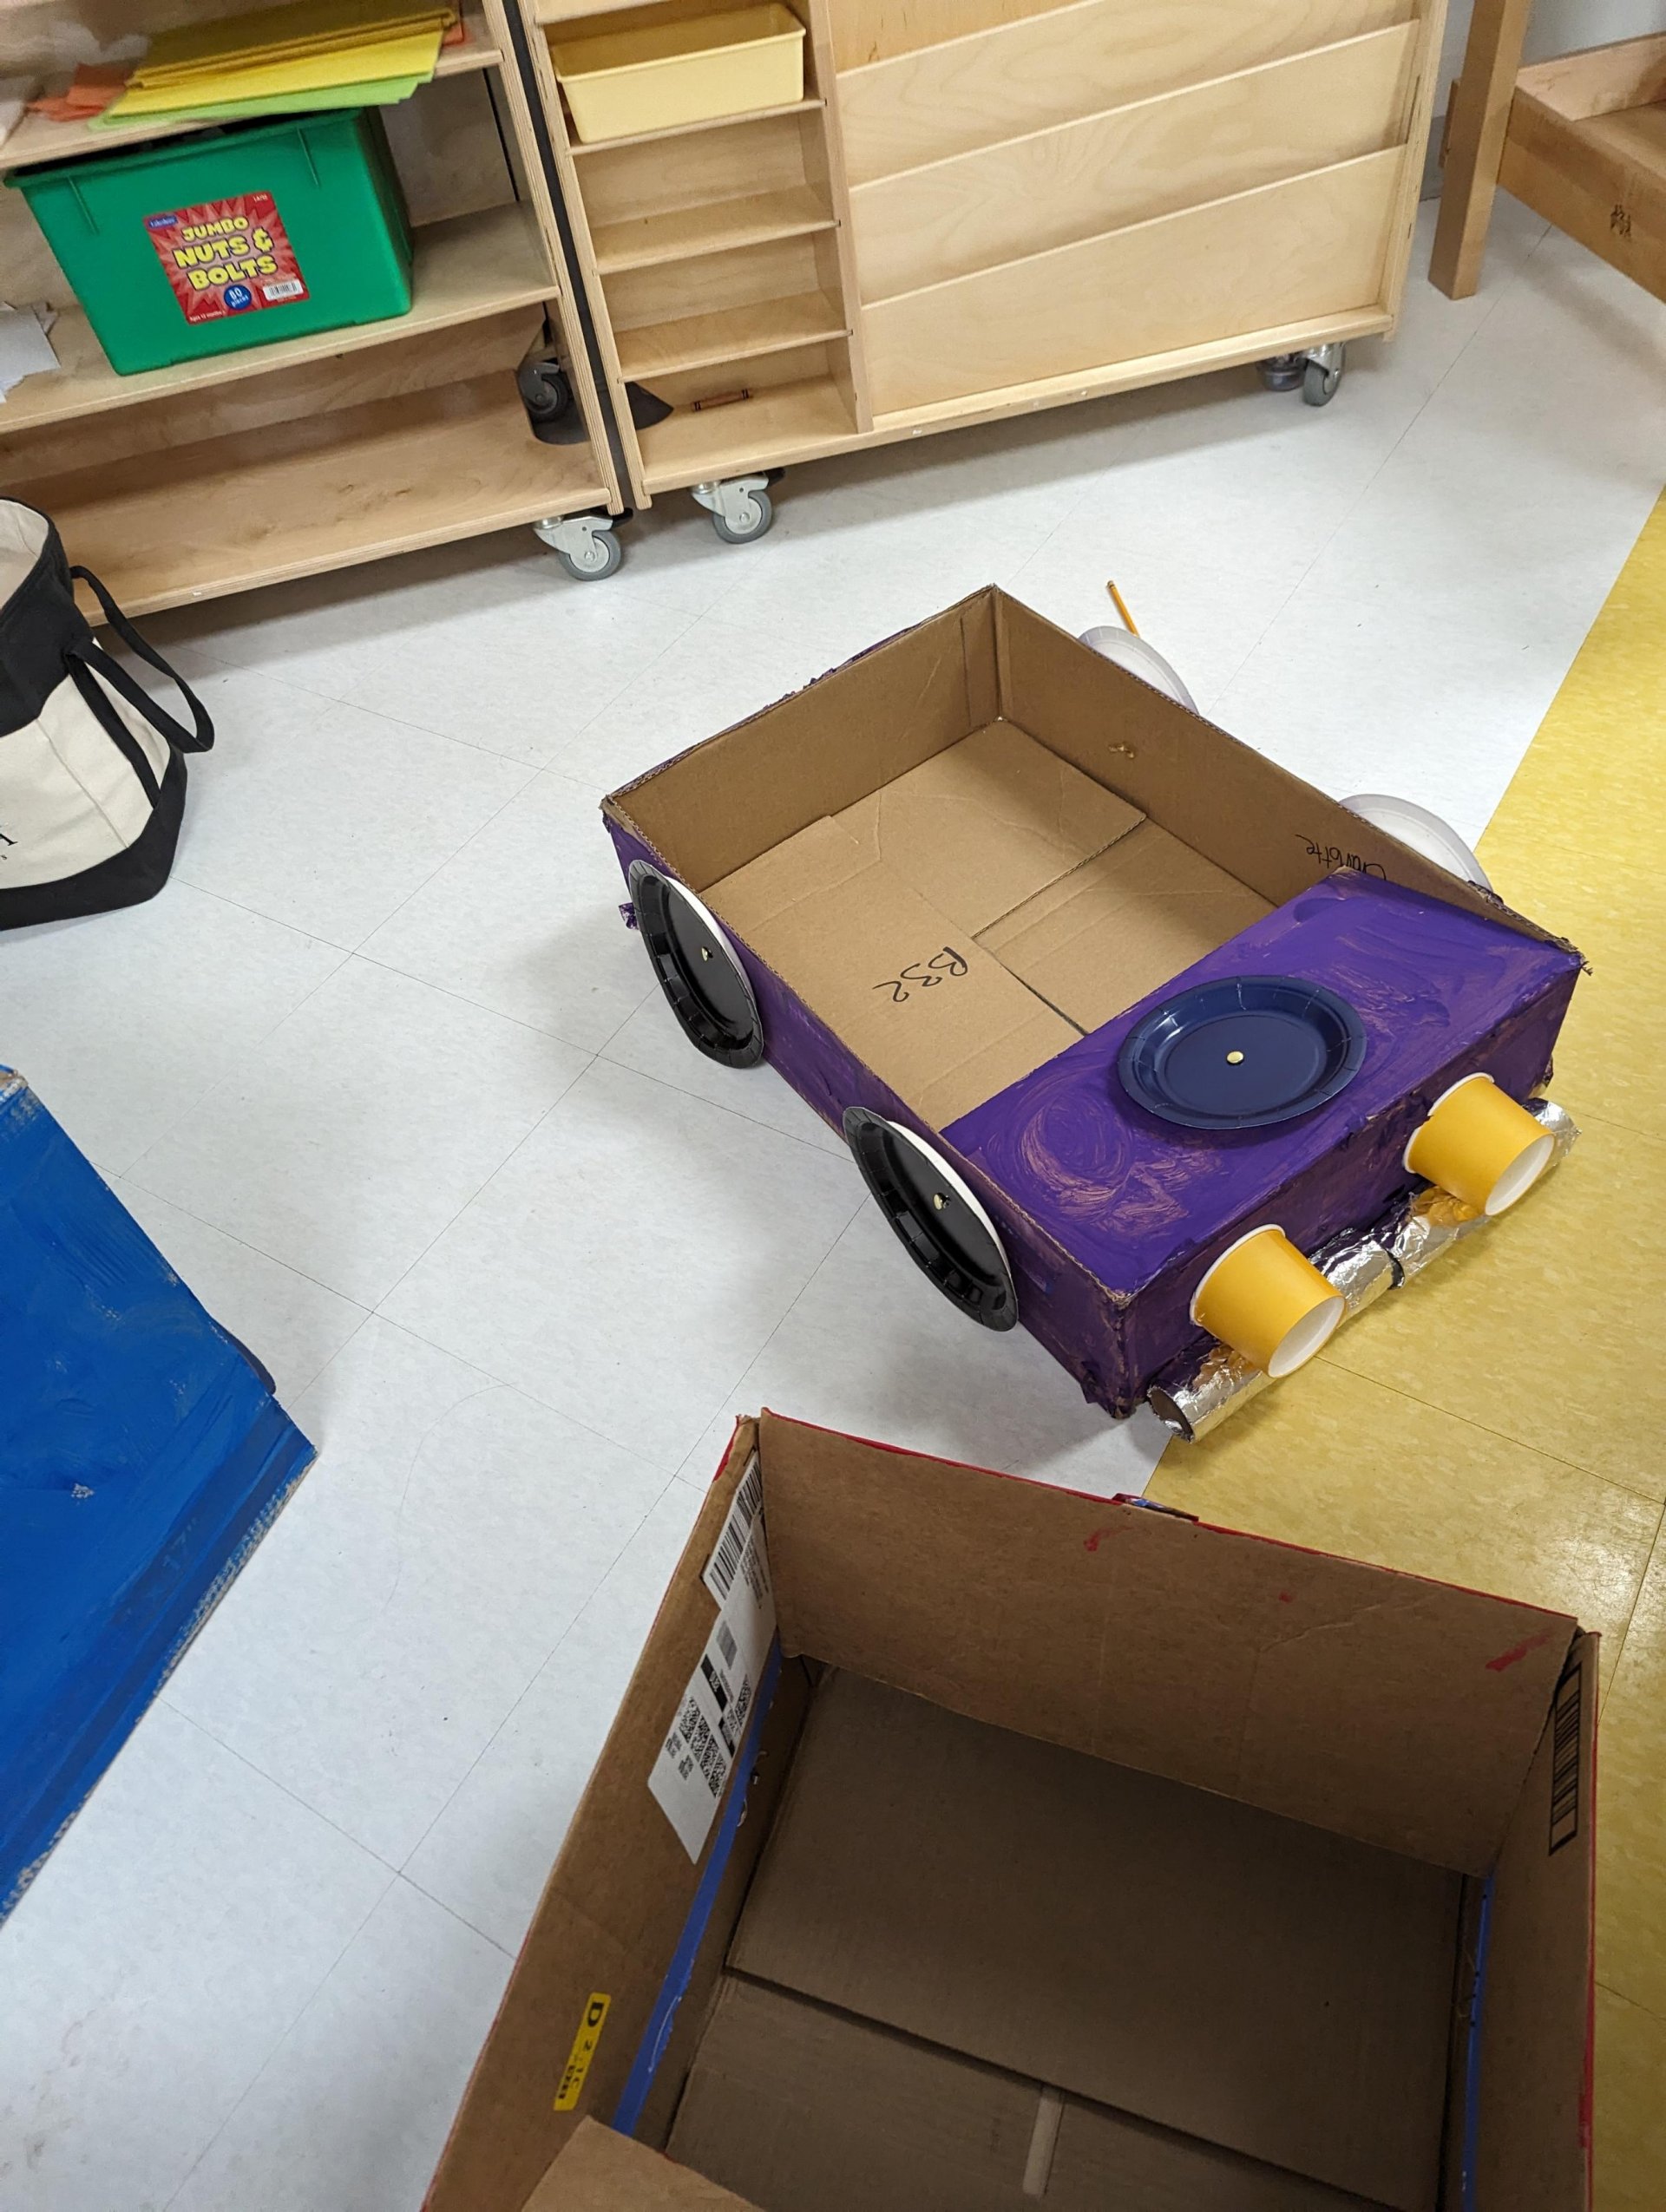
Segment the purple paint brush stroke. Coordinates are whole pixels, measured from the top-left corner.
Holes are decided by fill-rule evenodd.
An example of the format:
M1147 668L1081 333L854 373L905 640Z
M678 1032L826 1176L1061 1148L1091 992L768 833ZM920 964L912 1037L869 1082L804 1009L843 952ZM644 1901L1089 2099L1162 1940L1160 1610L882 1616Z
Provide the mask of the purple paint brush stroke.
M1185 1308L1209 1261L1246 1231L1270 1219L1306 1250L1379 1217L1411 1181L1400 1165L1405 1145L1439 1095L1465 1074L1486 1071L1518 1098L1541 1082L1580 966L1577 955L1423 894L1356 874L1340 873L1296 896L1109 1024L950 1126L948 1140L1114 1295L1125 1314L1115 1386L1118 1397L1137 1391L1194 1335ZM1367 1032L1367 1056L1352 1084L1315 1112L1271 1128L1228 1134L1184 1130L1145 1113L1124 1092L1114 1070L1122 1043L1146 1012L1182 989L1225 976L1280 973L1324 985L1356 1008Z

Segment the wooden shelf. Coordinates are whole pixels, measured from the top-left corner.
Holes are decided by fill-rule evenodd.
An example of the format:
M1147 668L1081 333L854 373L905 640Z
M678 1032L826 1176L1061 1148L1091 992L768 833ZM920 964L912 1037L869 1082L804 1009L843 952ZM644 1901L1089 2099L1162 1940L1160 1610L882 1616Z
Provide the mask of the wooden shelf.
M532 212L522 205L511 205L427 226L416 232L412 308L403 316L315 333L127 376L112 370L82 311L75 307L62 313L50 335L63 370L33 376L14 387L0 413L0 437L112 409L266 374L450 327L550 298L557 290Z
M765 389L746 402L698 413L682 409L640 434L647 487L652 494L746 468L787 465L863 443L842 391L830 378Z
M622 148L655 145L666 141L789 115L798 115L818 111L825 103L818 97L807 97L795 102L703 120L652 131L588 142L574 141L569 149L575 158L605 155Z
M597 267L601 274L666 263L836 228L836 219L808 185L707 203L594 227L593 241Z
M678 372L756 357L849 335L843 308L825 293L817 291L688 317L615 332L621 371L626 380L642 381Z
M120 129L90 129L84 122L58 123L43 116L27 113L0 147L0 173L43 162L117 151L138 143L151 142L220 127L213 122L184 120L166 123L139 123ZM441 49L435 72L436 79L498 67L503 59L478 13L465 11L466 40L459 45Z
M54 514L74 560L89 566L134 615L607 503L588 445L557 448L535 440L512 382L500 375L208 442L192 448L188 469L175 451L155 454L30 485L29 496Z

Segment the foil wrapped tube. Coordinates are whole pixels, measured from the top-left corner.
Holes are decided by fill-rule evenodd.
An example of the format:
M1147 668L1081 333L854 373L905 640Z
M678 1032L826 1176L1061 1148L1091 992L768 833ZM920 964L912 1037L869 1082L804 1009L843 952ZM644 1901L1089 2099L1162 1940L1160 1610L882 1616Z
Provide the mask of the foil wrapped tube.
M1343 1322L1421 1271L1452 1247L1487 1226L1488 1219L1433 1185L1424 1185L1391 1216L1367 1234L1349 1234L1309 1256L1344 1298ZM1269 1385L1269 1377L1224 1345L1217 1344L1160 1378L1148 1392L1148 1402L1164 1424L1185 1442L1196 1442ZM1577 1128L1565 1110L1547 1099L1528 1101L1528 1109L1554 1141L1545 1174L1559 1165L1577 1139Z

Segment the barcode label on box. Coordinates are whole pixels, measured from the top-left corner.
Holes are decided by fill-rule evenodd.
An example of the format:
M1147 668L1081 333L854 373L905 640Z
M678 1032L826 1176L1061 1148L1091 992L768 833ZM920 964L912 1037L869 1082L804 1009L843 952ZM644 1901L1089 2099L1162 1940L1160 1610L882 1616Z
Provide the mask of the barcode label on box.
M1582 1663L1576 1663L1559 1683L1554 1705L1549 1849L1552 1854L1578 1836L1581 1764Z
M306 287L298 277L279 282L263 285L260 289L266 300L270 303L304 297Z
M739 1482L719 1538L702 1577L705 1586L720 1607L726 1604L746 1550L747 1541L762 1513L763 1490L758 1455L754 1452Z
M699 1859L745 1735L777 1624L762 1517L762 1484L755 1456L738 1487L721 1535L701 1579L721 1608L656 1756L647 1784L692 1861Z

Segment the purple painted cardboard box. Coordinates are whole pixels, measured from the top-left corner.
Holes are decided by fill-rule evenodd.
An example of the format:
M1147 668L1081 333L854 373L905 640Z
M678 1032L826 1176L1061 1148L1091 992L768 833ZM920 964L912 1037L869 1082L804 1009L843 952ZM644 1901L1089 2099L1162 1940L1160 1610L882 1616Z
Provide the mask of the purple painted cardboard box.
M1438 1099L1462 1077L1484 1073L1517 1101L1542 1086L1581 962L1574 950L990 588L610 795L604 809L654 968L693 1044L737 1067L767 1058L822 1116L843 1131L900 1240L942 1290L987 1326L1026 1325L1109 1412L1131 1412L1161 1372L1208 1348L1190 1307L1208 1266L1250 1230L1273 1222L1307 1254L1382 1222L1413 1189L1404 1149ZM1328 992L1348 1018L1349 1079L1313 1108L1265 1127L1195 1129L1151 1112L1118 1063L1145 1018L1196 985L1243 978L1288 978Z

